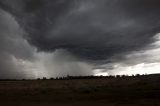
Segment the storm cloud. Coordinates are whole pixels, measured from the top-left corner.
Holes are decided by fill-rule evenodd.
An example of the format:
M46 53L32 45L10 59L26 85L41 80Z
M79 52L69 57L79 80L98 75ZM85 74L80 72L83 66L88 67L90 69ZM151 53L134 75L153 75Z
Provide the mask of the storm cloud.
M9 62L1 61L3 67L2 76L11 71L4 71L7 70L5 65L14 66L15 62L11 63L13 58L22 60L31 65L27 73L35 74L33 70L41 70L42 73L48 73L48 77L55 76L61 76L70 74L73 75L86 75L93 74L93 69L102 68L106 71L111 68L113 70L116 63L123 63L127 65L134 65L140 63L136 61L146 60L145 56L139 59L127 58L128 55L131 55L151 49L150 45L157 41L154 38L159 31L160 25L160 1L158 0L53 0L1 0L0 3L1 12L0 21L0 34L1 32L0 41L0 53L2 54L0 60L9 60ZM26 75L25 71L19 71L27 68L17 69L15 68L15 74L18 73Z
M12 78L22 78L26 76L23 70L21 73L22 68L23 69L25 69L18 64L17 65L16 59L18 58L26 60L32 60L33 56L32 52L33 50L33 48L31 48L25 39L24 40L22 36L24 33L22 29L21 29L19 25L15 20L13 16L6 12L2 10L0 10L0 45L0 77L3 78L7 78L10 76L12 76Z

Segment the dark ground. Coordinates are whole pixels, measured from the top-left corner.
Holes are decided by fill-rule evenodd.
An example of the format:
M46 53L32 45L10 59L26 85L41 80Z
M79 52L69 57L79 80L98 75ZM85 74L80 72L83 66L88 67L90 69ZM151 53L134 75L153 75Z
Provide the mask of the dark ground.
M19 81L0 81L0 106L98 106L96 105L103 106L160 106L160 75L150 75L146 76L129 77L117 78L110 78L106 77L102 78L84 79L79 79L57 80L35 80L27 81L29 80Z

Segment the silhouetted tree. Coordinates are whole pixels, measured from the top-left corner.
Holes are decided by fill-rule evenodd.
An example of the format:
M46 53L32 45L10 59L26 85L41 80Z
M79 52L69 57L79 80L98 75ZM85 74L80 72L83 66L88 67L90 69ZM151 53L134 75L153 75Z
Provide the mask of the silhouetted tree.
M43 76L42 80L46 80L48 78L44 77Z

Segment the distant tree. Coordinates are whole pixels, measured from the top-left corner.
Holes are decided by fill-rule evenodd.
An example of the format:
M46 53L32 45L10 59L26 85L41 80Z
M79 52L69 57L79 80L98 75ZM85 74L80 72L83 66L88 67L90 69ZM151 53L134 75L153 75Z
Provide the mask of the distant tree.
M37 80L42 80L39 78L37 78Z
M52 78L51 76L50 80L54 80L53 76Z
M136 74L137 77L141 76L139 75L141 74Z
M120 75L116 75L116 78L120 78L121 76Z
M44 77L43 76L42 80L46 80L48 78Z
M122 75L121 77L126 77L126 75Z

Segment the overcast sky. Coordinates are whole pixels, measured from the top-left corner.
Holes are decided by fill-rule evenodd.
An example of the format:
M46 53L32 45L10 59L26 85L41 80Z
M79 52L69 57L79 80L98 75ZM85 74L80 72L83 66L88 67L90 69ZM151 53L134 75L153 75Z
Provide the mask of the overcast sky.
M160 73L160 30L159 32L160 24L160 0L1 0L0 3L0 78L26 78L49 77L53 77L71 75L103 75L130 74Z

